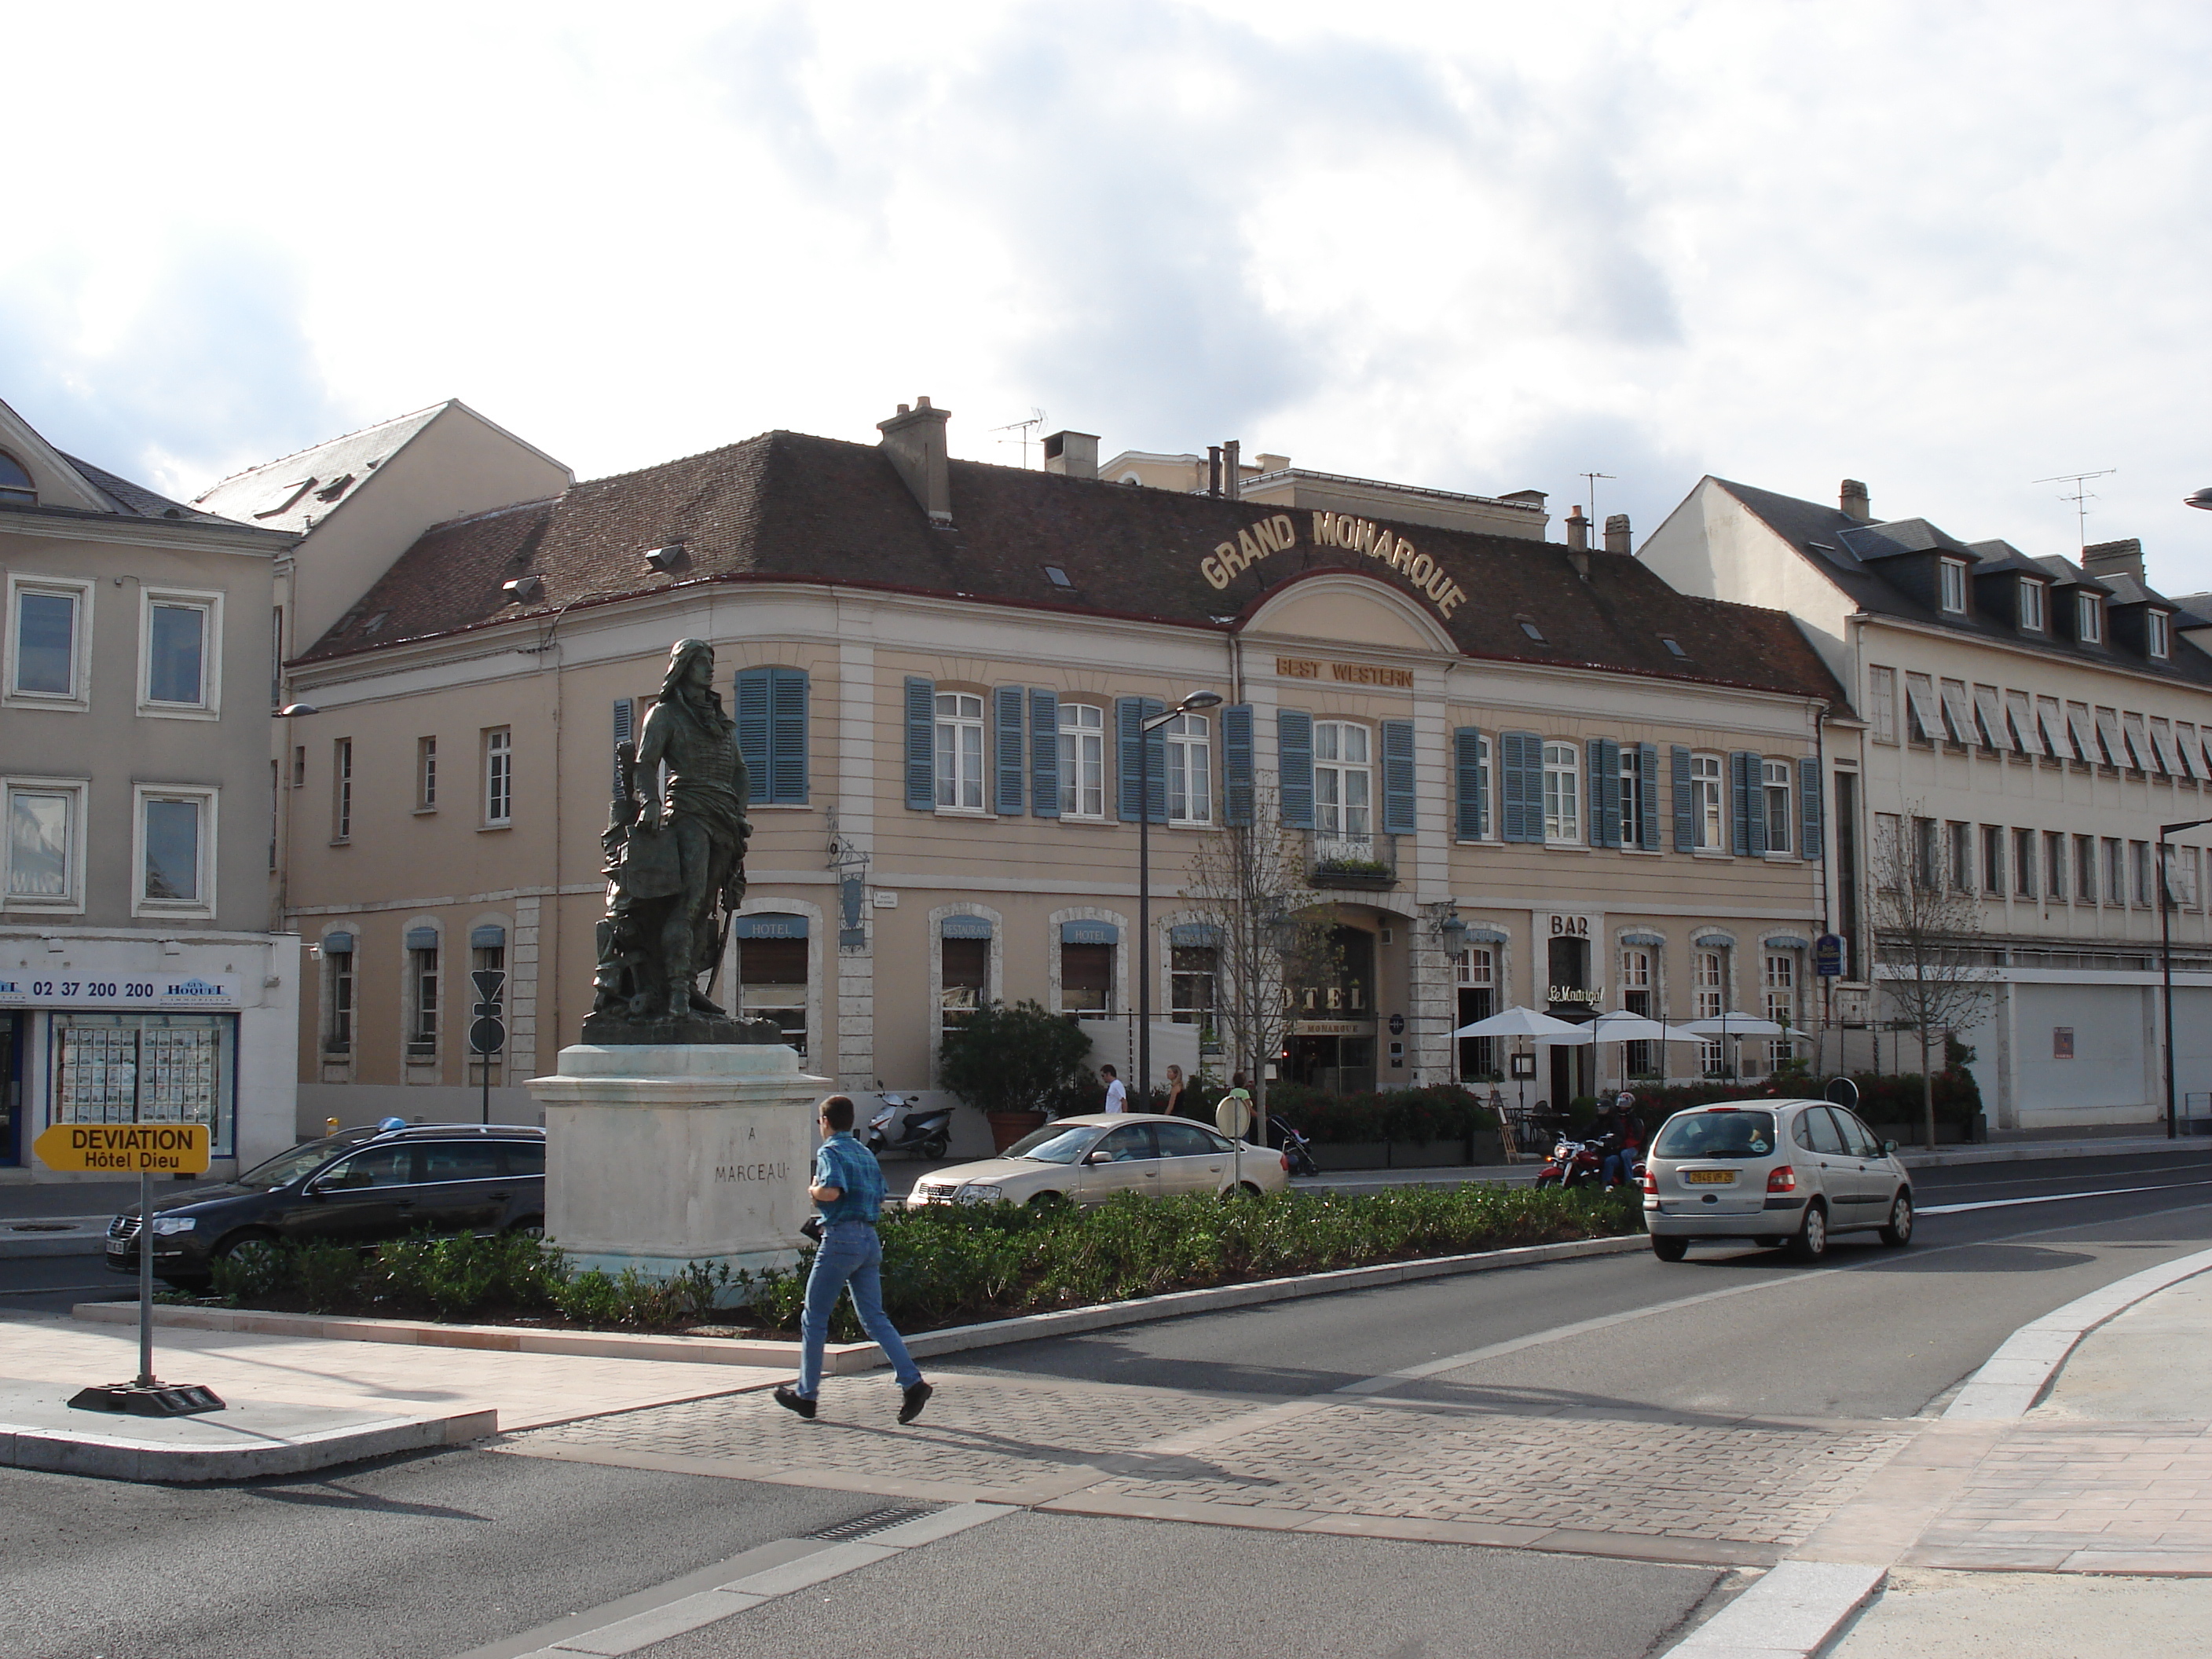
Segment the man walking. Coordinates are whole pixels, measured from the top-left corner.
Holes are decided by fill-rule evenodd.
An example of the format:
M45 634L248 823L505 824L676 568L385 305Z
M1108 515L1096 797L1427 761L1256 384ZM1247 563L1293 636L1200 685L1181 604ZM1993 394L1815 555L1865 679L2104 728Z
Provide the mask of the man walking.
M803 1303L801 1365L796 1384L778 1386L774 1396L778 1404L807 1419L815 1418L829 1320L841 1294L849 1288L861 1325L890 1361L903 1395L897 1422L912 1423L933 1394L882 1307L880 1278L882 1251L876 1228L885 1188L877 1159L853 1135L855 1106L848 1096L834 1095L823 1101L817 1117L823 1139L817 1150L810 1191L823 1224Z
M1100 1075L1105 1081L1105 1098L1103 1111L1106 1113L1123 1113L1126 1109L1126 1087L1119 1079L1115 1069L1110 1063L1100 1066Z

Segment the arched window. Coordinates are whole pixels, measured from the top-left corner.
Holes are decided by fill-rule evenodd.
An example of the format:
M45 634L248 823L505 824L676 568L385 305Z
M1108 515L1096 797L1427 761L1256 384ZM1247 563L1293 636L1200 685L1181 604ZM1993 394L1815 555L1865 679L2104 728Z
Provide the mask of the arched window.
M27 471L11 454L0 450L0 503L35 504L37 497L35 487Z

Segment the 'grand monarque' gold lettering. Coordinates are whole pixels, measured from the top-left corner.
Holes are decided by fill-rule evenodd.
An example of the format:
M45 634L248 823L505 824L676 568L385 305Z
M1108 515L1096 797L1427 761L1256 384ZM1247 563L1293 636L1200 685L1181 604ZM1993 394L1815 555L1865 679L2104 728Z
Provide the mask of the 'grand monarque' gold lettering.
M1352 515L1316 511L1312 514L1313 544L1363 554L1401 574L1449 620L1468 595L1439 562L1387 527ZM1224 540L1199 562L1200 573L1214 590L1224 590L1237 575L1264 558L1297 544L1296 526L1287 515L1277 514L1239 532L1233 541Z

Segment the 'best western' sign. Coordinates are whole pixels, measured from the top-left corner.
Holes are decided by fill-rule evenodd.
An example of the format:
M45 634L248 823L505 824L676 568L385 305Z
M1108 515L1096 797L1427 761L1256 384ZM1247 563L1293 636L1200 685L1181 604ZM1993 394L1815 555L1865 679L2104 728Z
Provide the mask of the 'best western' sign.
M1312 545L1359 552L1398 573L1433 604L1447 620L1468 594L1434 559L1387 527L1347 514L1316 512L1312 514ZM1199 562L1201 574L1214 589L1224 590L1234 577L1267 556L1297 544L1297 526L1289 515L1277 514L1239 532L1235 541L1224 541Z

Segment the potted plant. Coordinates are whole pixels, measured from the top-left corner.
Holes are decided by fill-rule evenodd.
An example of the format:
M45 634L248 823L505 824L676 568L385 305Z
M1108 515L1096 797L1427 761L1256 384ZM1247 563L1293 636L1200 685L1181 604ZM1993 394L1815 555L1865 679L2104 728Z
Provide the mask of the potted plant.
M983 1113L990 1125L996 1150L1002 1152L1046 1121L1048 1109L1082 1080L1091 1040L1073 1022L1057 1017L1031 1000L1012 1005L981 1003L961 1025L947 1030L940 1046L939 1073L941 1085Z

